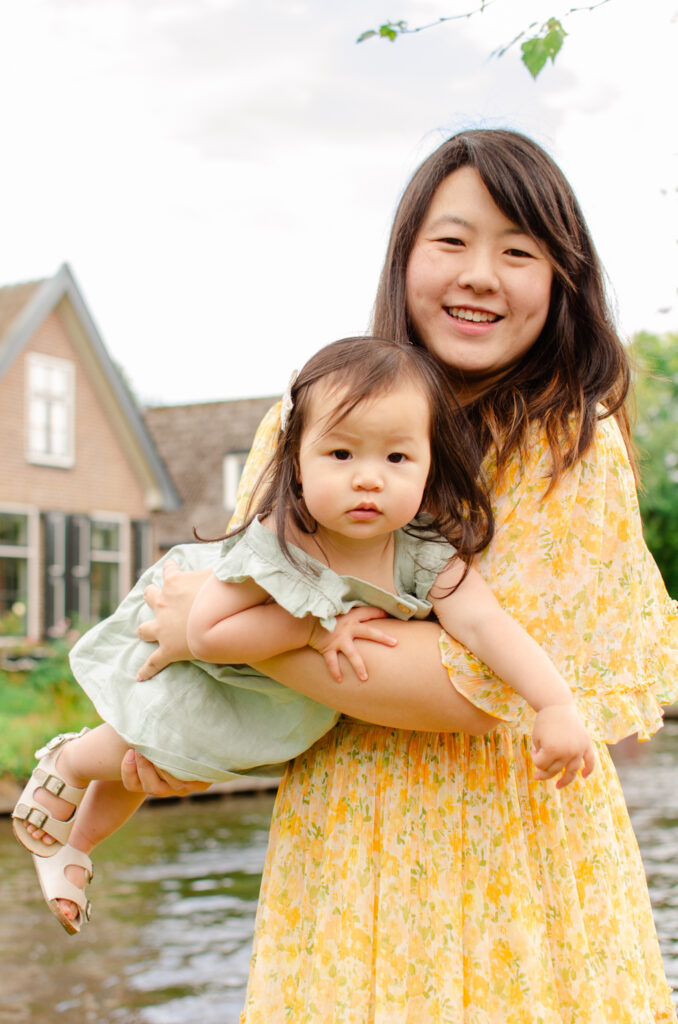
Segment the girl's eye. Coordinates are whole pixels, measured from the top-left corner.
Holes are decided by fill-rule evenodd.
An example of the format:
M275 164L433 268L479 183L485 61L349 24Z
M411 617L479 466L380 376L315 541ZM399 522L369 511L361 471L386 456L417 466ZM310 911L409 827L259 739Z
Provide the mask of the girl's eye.
M446 237L439 239L440 242L448 245L455 246L460 246L464 244L461 239L453 237Z
M533 258L532 253L523 250L517 249L510 249L506 251L508 255L515 257L524 258Z
M404 453L394 452L387 455L387 460L391 463L395 464L399 464L406 461L407 457Z
M344 449L339 449L331 451L331 456L335 459L339 461L344 461L349 460L351 456L349 451Z

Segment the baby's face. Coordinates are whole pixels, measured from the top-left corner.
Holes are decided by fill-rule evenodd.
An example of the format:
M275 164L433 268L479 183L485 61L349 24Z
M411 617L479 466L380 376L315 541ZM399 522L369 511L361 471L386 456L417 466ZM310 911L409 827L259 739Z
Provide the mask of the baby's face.
M362 402L328 430L327 424L332 422L333 412L345 396L319 384L314 390L300 447L299 472L305 503L310 513L323 530L349 538L369 539L389 533L409 523L419 511L430 468L430 412L428 402L422 391L410 384L396 385L392 390Z

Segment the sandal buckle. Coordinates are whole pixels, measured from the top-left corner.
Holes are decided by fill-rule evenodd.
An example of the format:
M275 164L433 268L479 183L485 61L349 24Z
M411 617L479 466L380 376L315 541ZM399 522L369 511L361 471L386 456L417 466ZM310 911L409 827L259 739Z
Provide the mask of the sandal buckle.
M66 785L64 781L57 776L53 775L48 775L42 783L42 787L55 796L59 796Z
M63 734L59 734L51 739L41 747L35 751L35 758L40 759L48 754L60 745L63 740Z
M48 814L35 807L31 807L25 815L23 819L26 823L34 826L42 830L48 819Z

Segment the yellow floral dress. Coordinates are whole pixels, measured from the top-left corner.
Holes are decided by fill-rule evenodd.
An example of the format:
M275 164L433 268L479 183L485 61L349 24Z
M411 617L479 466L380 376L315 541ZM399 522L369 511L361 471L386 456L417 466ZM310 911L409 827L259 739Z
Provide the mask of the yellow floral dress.
M532 714L524 702L446 634L440 638L442 656L454 686L498 720L495 731L480 737L388 729L345 719L290 765L278 792L258 911L243 1024L675 1024L676 1018L660 957L641 860L607 744L635 732L645 740L661 726L660 704L678 700L678 616L642 539L634 484L618 428L609 418L599 423L593 447L546 498L549 458L545 439L536 431L525 466L517 458L495 493L496 537L477 565L504 605L546 649L571 684L583 715L597 743L598 765L593 775L558 791L553 782L535 781L529 751ZM278 410L275 406L260 428L243 484L243 502L278 433Z

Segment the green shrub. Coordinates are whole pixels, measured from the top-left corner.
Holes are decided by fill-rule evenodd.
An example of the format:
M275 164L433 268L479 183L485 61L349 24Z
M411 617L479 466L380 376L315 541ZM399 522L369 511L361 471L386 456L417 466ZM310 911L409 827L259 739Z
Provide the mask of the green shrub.
M74 636L33 647L26 645L19 649L5 653L0 670L0 774L9 775L20 781L28 777L34 766L34 751L59 732L78 731L85 725L94 726L100 721L91 703L73 678L68 661L68 653Z
M637 421L634 435L641 462L641 486L639 499L646 541L656 560L671 595L678 598L678 334L672 333L657 335L641 332L633 340L630 353L637 370L635 383L637 410Z

